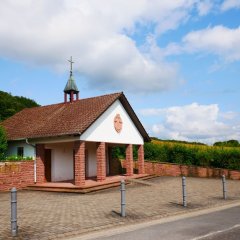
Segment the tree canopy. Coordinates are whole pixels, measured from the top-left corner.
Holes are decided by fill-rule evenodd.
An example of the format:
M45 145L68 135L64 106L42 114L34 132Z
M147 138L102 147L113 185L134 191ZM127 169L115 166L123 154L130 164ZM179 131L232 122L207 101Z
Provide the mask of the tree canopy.
M6 134L4 129L0 124L0 160L3 159L7 150L7 139Z
M39 106L34 100L20 96L13 96L9 93L8 93L1 91L0 92L0 121L2 121L10 117L16 113L20 111L25 108L29 108Z
M221 142L216 142L215 141L214 146L229 147L240 147L240 145L238 141L236 140L230 140Z

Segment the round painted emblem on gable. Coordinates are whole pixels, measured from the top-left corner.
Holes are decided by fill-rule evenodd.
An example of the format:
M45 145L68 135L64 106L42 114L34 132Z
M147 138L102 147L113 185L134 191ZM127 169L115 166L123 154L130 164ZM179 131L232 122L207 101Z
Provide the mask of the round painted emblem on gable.
M114 118L114 127L117 133L120 133L122 129L122 123L123 125L122 120L120 114L116 114L116 116Z

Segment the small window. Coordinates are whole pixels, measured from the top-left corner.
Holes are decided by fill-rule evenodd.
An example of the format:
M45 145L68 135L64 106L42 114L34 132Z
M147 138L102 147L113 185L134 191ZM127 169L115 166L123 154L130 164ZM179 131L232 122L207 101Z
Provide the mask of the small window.
M18 147L17 150L17 156L22 157L24 156L24 148L22 147Z

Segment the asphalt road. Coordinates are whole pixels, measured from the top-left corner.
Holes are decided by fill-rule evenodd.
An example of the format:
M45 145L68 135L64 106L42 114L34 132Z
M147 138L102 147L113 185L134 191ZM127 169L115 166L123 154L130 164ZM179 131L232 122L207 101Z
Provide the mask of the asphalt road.
M227 231L222 232L217 234L217 233L207 237L201 239L204 240L221 240L219 239L224 240L239 240L240 238L240 228L239 226L235 228Z
M240 206L231 208L207 214L189 218L187 218L167 223L159 224L150 226L132 231L120 233L112 236L95 238L93 239L102 240L146 240L151 239L158 240L156 239L167 240L215 240L219 239L224 240L240 240Z

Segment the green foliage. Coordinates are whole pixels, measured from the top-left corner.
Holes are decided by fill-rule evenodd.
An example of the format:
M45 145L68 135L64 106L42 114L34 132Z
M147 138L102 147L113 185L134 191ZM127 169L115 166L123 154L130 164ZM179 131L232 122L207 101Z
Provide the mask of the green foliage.
M172 143L185 144L197 145L201 145L206 146L206 144L199 142L191 142L176 140L163 140L155 137L151 137L152 141L153 140L169 143Z
M161 146L163 147L155 147L155 145L151 143L145 143L144 146L144 151L145 159L153 160L158 161L166 162L170 159L168 157L169 155L168 151L169 149L164 145Z
M215 141L214 146L227 147L240 147L240 145L238 141L236 140L230 140L221 142L216 142Z
M2 160L0 160L5 162L6 161L15 161L13 162L18 161L28 161L33 160L33 157L24 157L13 155L11 156L9 156Z
M36 102L30 99L24 97L12 96L11 94L1 91L0 92L0 121L2 121L4 120L25 108L29 108L39 106Z
M7 151L7 139L5 131L3 127L1 125L0 128L0 159L4 159L6 151Z
M125 158L125 147L113 147L112 150L112 158L117 158L121 159Z
M226 142L228 147L220 147L216 146L216 145L212 147L197 143L192 143L173 141L162 141L152 137L152 141L144 144L144 153L146 161L163 162L167 162L180 164L185 165L192 165L206 167L224 168L229 169L240 170L240 148L236 148L236 140L231 140ZM125 158L126 146L120 147L114 147L112 153L112 158ZM137 148L138 147L134 146L133 151L134 159L137 159ZM229 147L230 143L232 147Z
M124 159L125 157L126 147L124 146L116 146L112 148L112 158ZM135 161L138 157L138 155L137 146L133 146L133 157Z
M224 168L231 169L240 170L240 148L232 148L228 147L226 148L212 147L202 146L192 145L194 146L183 144L167 143L167 142L159 144L157 141L154 141L150 143L145 143L144 147L145 155L145 159L147 160L161 162L167 162L188 165L193 165L207 167Z

